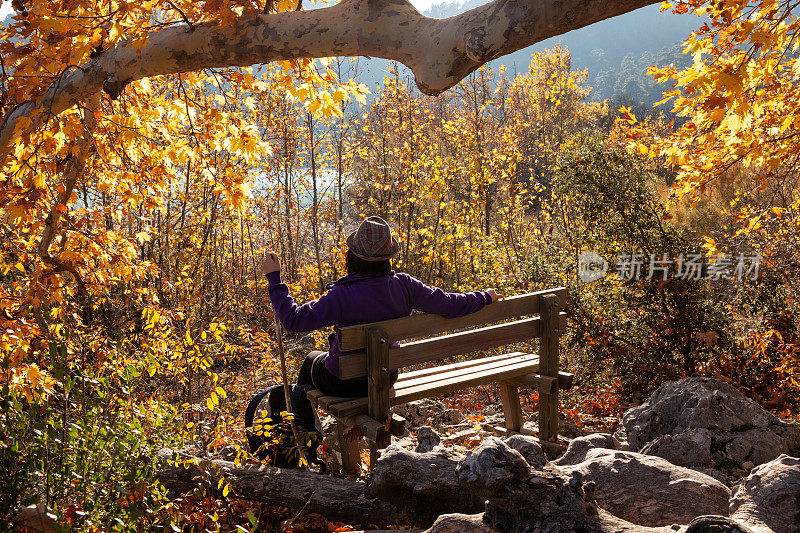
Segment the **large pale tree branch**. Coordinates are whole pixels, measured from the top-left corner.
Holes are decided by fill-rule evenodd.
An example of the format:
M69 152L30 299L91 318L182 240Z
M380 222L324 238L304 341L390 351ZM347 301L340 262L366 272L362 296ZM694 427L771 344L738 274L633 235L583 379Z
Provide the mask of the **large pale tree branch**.
M132 81L152 76L213 68L250 65L278 60L334 56L374 56L401 62L412 70L420 90L427 94L436 95L451 87L486 62L551 37L654 3L660 0L497 0L453 17L438 20L422 16L407 0L344 0L335 6L310 11L242 16L231 26L221 27L216 23L175 26L153 32L141 53L123 43L107 51L92 61L61 76L41 99L23 104L5 117L0 132L0 154L6 154L18 136L32 132L51 116L56 115L101 89L114 98ZM31 118L32 122L14 134L14 126L22 115Z

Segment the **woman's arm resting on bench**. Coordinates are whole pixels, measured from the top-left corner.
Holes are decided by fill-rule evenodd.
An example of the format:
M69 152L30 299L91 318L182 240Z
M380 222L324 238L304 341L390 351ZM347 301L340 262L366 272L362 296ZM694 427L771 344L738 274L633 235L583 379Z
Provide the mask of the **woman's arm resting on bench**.
M407 274L398 274L399 278L403 276L408 284L411 297L411 303L413 308L426 313L437 314L447 318L452 318L462 316L476 312L485 306L501 298L493 289L463 293L448 293L439 288L433 288L428 286L421 281Z

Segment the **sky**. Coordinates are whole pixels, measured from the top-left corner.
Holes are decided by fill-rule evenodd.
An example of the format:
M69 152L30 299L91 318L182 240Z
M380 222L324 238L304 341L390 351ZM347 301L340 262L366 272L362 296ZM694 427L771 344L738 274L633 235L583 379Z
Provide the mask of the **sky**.
M431 0L410 0L412 4L418 11L422 12L430 8L433 4L450 3L448 2L439 1Z
M413 5L421 12L426 10L430 8L433 4L446 3L441 1L433 0L411 0L412 5ZM6 16L12 12L11 0L2 0L2 5L0 8L0 20L4 20Z

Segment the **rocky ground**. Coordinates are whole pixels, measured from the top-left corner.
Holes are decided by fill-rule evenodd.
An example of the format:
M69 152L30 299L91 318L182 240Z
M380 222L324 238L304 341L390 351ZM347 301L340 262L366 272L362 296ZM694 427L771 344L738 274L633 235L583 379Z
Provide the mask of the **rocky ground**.
M413 402L394 409L407 420L407 433L383 451L369 476L336 476L250 464L237 466L223 457L208 458L203 469L174 467L174 456L192 452L165 450L159 479L175 495L191 490L201 477L217 488L223 476L240 498L296 509L302 514L350 524L417 527L417 532L502 532L777 533L800 533L800 427L777 418L724 381L697 377L666 383L640 405L626 411L617 430L612 433L606 419L578 425L562 419L560 442L542 443L532 435L503 436L503 413L498 405L462 410L436 400ZM336 443L329 418L325 423L326 459L335 471ZM535 435L536 423L527 423L525 429ZM526 412L526 420L535 420L534 412Z
M494 405L469 416L438 401L426 400L397 407L397 412L408 420L409 434L395 441L382 455L366 485L367 496L397 502L419 511L418 523L424 523L443 513L429 531L686 531L690 533L720 531L800 533L800 428L777 418L724 381L707 378L690 378L662 385L645 403L624 413L621 428L614 433L589 433L566 424L565 436L559 444L542 447L536 438L519 435L503 439L495 437L504 420ZM536 424L526 424L527 429L536 432Z
M293 530L299 531L298 515L320 519L303 531L329 531L332 519L343 524L405 525L426 533L477 532L724 533L800 533L800 426L772 415L725 381L698 377L666 383L640 405L625 411L618 428L611 433L608 419L578 424L562 419L559 442L542 443L532 435L504 436L502 411L499 405L463 410L433 399L415 402L394 408L407 422L407 433L382 452L371 473L365 477L325 475L305 471L280 469L257 464L234 465L223 448L217 457L202 457L203 467L175 467L175 456L196 455L192 450L164 450L159 478L174 496L195 489L199 479L206 479L210 491L226 478L239 498L293 510ZM55 524L46 509L30 506L19 517L31 531L55 531ZM331 430L332 419L323 419L328 462L335 468L337 442ZM536 434L536 422L527 422L527 433ZM526 412L526 420L535 420L535 412Z

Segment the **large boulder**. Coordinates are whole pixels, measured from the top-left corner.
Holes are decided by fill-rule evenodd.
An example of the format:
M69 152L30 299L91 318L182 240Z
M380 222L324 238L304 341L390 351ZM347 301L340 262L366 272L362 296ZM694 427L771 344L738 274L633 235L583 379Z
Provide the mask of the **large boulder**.
M532 469L522 454L500 439L490 437L460 461L456 471L459 479L468 490L486 500L483 521L495 529L509 533L520 533L533 531L552 532L584 532L601 531L601 521L594 501L593 486L584 482L580 475L567 476L547 464L541 470Z
M780 457L753 469L748 477L738 485L730 501L731 517L749 525L754 529L762 531L766 528L777 533L800 533L800 459L782 455Z
M511 448L520 453L531 467L535 469L542 469L548 462L547 456L538 438L526 435L516 434L504 439L505 443Z
M418 524L430 524L442 513L476 513L483 510L483 499L476 496L464 487L457 475L456 469L461 456L446 448L440 446L423 453L407 450L395 444L383 449L372 472L366 480L365 494L369 498L376 498L406 509Z
M627 411L622 417L630 449L646 454L659 456L675 464L688 467L739 466L749 462L756 466L770 461L784 452L790 454L800 447L800 430L797 426L785 423L748 398L727 382L713 378L693 377L663 384L644 404Z
M509 486L517 484L525 480L530 476L531 466L520 452L512 448L509 444L493 437L484 441L477 449L467 455L461 460L456 468L456 472L460 481L469 486L483 498L488 498L508 490Z
M635 524L654 527L675 524L687 524L696 517L704 515L728 515L730 491L726 486L711 477L693 470L675 465L661 458L632 452L595 447L581 450L581 454L572 454L573 464L569 465L570 452L554 463L561 472L570 476L579 474L585 482L594 484L596 504L613 515Z

